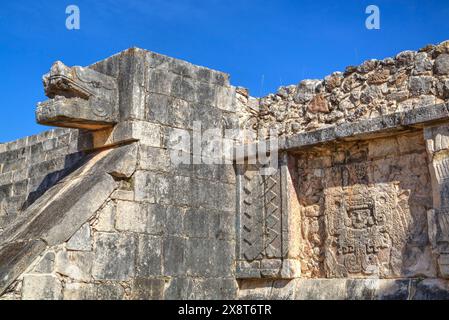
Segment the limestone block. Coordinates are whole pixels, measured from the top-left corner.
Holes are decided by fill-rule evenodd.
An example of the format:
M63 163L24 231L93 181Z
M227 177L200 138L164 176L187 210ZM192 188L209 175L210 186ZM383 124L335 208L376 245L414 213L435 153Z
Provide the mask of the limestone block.
M162 276L162 238L154 236L146 235L139 235L138 240L137 260L136 265L136 277L145 277ZM175 260L173 263L177 263Z
M92 240L91 229L89 223L86 223L71 237L66 246L67 250L80 251L88 251L92 250Z
M140 157L143 161L140 162L140 168L144 170L159 171L165 172L169 172L172 170L172 166L169 151L166 149L149 147L141 144L140 151Z
M200 82L196 84L195 97L195 101L202 105L207 106L211 106L215 105L216 93L216 86L208 83L207 83Z
M215 106L220 109L225 111L234 112L235 112L235 107L236 91L235 87L227 87L217 86L216 89L216 99Z
M94 255L92 252L70 251L59 251L56 255L55 270L56 272L75 280L82 281L87 281L91 280L92 267L94 259Z
M133 202L125 201L117 201L117 211L116 226L117 230L139 232L145 232L151 234L162 234L166 214L165 207L155 204L146 204L144 205Z
M161 147L161 128L159 125L149 122L139 121L135 121L137 122L133 122L133 136L137 139L139 139L141 144L154 147Z
M177 91L179 86L179 82L176 82L177 79L181 79L181 77L174 74L165 70L152 69L149 73L148 81L146 85L147 88L150 93L156 93L160 94L171 95L172 91Z
M165 283L165 279L155 279L141 278L137 278L133 280L131 292L131 299L136 300L160 300L164 298Z
M117 213L116 222L115 226L117 230L124 231L145 232L146 228L146 223L147 217L145 213L142 209L140 204L132 202L126 201L117 201Z
M34 268L32 271L36 273L49 274L53 272L55 264L55 253L51 251L46 253L45 253L41 259Z
M233 264L235 255L234 242L221 240L203 239L197 239L191 238L186 241L185 265L188 275L200 277L218 277L231 276L233 273ZM216 253L220 251L220 255Z
M163 238L163 249L162 253L163 261L163 268L164 276L175 276L184 275L185 272L187 255L186 248L186 240L181 237L172 236L168 236Z
M113 202L109 202L99 211L98 215L98 219L94 225L93 228L98 231L110 232L115 230L115 223L116 207L114 203Z
M168 176L156 173L138 170L134 176L134 181L135 201L147 201L151 203L167 203L169 198L169 191L170 181Z
M439 75L448 75L449 73L449 54L440 54L435 60L435 73Z
M96 288L97 287L93 284L79 283L67 283L64 288L63 295L63 299L66 300L93 300L97 299Z
M107 283L97 284L97 294L96 299L101 300L119 300L123 299L125 293L124 289L120 283L112 282Z
M117 280L124 281L134 277L135 259L135 249L136 241L134 236L129 234L118 234L102 233L98 232L94 239L94 261L92 271L93 279L100 280Z
M202 209L193 209L191 208L186 211L184 219L184 231L186 236L190 238L194 237L197 238L207 238L209 235L209 223L208 219L210 218L209 211Z
M164 232L168 235L175 236L179 236L184 235L184 225L185 213L186 209L178 207L172 206L168 206L167 208L166 206L165 228Z
M440 270L441 276L445 278L449 278L449 254L441 254L439 257L438 262Z
M436 279L426 279L417 283L416 287L415 292L412 299L417 300L445 300L449 299L449 289L448 282L444 280Z
M62 299L62 287L61 283L57 277L49 275L27 275L23 277L22 300L58 300Z
M290 279L299 278L301 275L301 266L300 261L299 261L295 259L284 259L282 262L282 267L280 271L280 277L283 279Z
M119 190L115 190L111 195L111 199L113 200L132 201L134 200L134 192L129 190L125 190L117 189Z

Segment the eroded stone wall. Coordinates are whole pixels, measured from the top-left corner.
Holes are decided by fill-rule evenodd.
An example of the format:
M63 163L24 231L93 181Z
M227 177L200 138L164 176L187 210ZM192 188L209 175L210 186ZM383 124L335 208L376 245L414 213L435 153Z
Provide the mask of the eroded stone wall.
M83 153L79 151L78 140L78 131L67 129L55 129L43 133L0 145L0 232L25 209L50 187L59 180L83 157Z
M368 60L361 65L348 67L344 72L336 72L321 80L305 80L296 85L280 88L278 92L259 99L248 97L248 92L243 89L240 97L246 116L242 117L241 126L261 131L262 136L266 135L269 129L277 128L279 135L286 135L318 129L338 124L358 121L362 119L374 118L382 115L409 110L421 106L437 104L446 101L449 97L449 42L444 42L437 46L429 45L417 51L405 51L400 53L395 57L382 60Z

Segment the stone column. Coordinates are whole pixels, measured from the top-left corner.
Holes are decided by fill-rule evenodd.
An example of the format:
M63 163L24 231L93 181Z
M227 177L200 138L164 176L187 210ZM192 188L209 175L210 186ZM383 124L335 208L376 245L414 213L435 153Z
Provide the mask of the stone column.
M424 136L429 157L429 169L432 183L433 209L428 211L428 224L429 236L434 254L438 257L439 270L442 277L449 278L449 124L443 124L424 128Z

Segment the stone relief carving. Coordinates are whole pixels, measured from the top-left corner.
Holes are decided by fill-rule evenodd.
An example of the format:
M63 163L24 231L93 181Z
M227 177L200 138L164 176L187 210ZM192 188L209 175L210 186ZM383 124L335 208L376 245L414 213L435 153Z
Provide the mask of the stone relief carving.
M74 67L68 67L59 61L54 63L49 73L43 77L43 82L46 95L51 99L39 104L36 111L36 117L38 122L42 124L74 128L95 129L112 126L118 121L118 87L116 79L90 69L76 66Z
M238 181L237 186L239 197L239 202L237 233L237 278L258 278L262 277L283 278L290 278L295 277L300 268L296 266L296 261L288 260L288 219L289 209L285 202L287 198L286 180L287 170L283 162L274 175L261 175L259 165L238 165Z
M433 209L428 211L429 231L429 236L432 242L434 255L438 258L439 270L441 276L449 278L449 151L449 126L445 125L439 125L425 128L424 133L430 163L429 168L431 172L432 181Z
M373 275L379 275L381 266L389 264L391 241L389 233L391 229L390 210L394 210L395 202L394 197L378 192L374 189L354 194L345 192L339 197L330 197L332 204L326 207L328 235L326 261L326 272L329 277L354 274Z
M300 258L303 277L313 278L376 277L385 278L423 275L431 277L436 276L436 266L427 232L427 210L432 207L431 187L424 143L420 132L370 140L340 143L308 149L297 157L298 182L296 195L300 207L299 212L301 233L297 240L300 244Z

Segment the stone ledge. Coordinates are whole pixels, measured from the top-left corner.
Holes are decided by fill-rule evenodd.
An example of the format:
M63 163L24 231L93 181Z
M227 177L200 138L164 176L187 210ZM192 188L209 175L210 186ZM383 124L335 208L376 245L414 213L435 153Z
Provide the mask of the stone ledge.
M432 300L449 299L449 282L441 279L333 279L295 279L290 281L286 280L259 280L249 281L245 280L240 282L239 299L249 300L262 299L282 300L286 299L301 300Z
M405 131L424 127L422 126L449 120L449 103L418 108L410 111L395 113L376 118L364 120L352 123L347 123L340 125L309 132L302 133L280 140L280 151L291 151L323 143L334 141L340 141L357 140L375 138L379 136L386 136L397 133L399 131Z
M351 123L346 123L312 131L279 138L279 142L278 151L296 151L319 144L337 141L345 141L369 139L384 136L388 136L403 131L407 131L419 129L426 125L449 121L449 103L445 103L430 106L422 107L409 111L394 113L379 117ZM244 160L240 155L244 153L244 159L253 159L257 156L258 143L254 143L235 147L234 150L234 160L239 161ZM271 142L267 140L265 148L270 149Z

